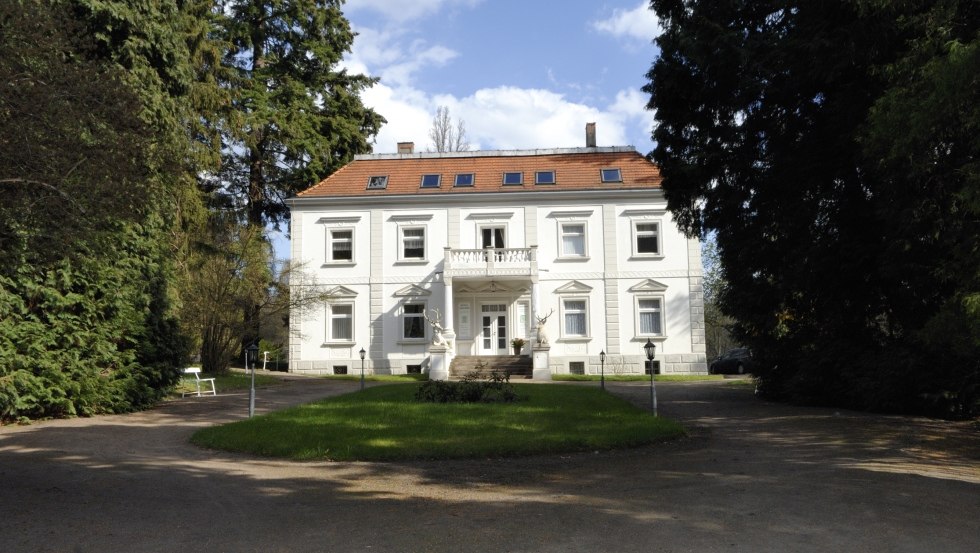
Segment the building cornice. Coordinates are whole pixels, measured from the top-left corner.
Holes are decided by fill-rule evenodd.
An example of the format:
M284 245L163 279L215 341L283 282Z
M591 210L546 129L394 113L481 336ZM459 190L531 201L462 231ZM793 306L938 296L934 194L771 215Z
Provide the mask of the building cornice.
M664 199L663 190L657 187L615 190L611 188L600 189L557 191L535 191L475 192L440 195L434 194L421 195L355 196L345 196L329 197L325 196L295 197L286 200L287 205L292 209L314 208L321 207L356 206L361 208L396 207L408 205L446 206L497 205L513 203L538 205L571 200L589 200L607 203L611 200L632 200L643 194L643 202Z

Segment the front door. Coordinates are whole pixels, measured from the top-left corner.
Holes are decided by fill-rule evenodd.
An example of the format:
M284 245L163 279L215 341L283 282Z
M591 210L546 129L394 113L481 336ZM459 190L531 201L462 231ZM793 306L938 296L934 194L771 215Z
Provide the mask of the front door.
M508 345L506 304L482 304L481 309L481 322L480 353L486 355L507 355Z

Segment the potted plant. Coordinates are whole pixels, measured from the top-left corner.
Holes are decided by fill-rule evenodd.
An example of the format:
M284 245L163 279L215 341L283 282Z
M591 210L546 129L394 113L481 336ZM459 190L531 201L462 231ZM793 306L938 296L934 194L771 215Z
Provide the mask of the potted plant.
M522 349L526 343L524 339L520 338L514 338L511 342L514 351L514 355L520 355Z

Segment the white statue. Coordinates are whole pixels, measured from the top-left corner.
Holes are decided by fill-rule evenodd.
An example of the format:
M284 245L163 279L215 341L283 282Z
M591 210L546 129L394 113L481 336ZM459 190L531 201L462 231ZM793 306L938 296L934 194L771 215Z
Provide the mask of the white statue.
M554 311L553 308L548 314L543 317L539 317L535 315L537 321L536 330L536 341L539 346L548 346L549 342L545 328L545 324Z
M441 323L441 314L439 310L435 308L431 310L434 312L434 317L430 319L428 315L423 311L423 316L428 323L432 326L433 332L433 337L432 346L439 347L452 348L452 346L446 338L445 335L445 329Z

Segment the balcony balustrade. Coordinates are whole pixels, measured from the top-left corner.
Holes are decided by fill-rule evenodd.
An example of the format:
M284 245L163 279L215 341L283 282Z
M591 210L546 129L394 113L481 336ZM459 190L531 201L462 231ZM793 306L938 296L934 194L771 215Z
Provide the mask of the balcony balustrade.
M474 249L457 249L445 248L445 276L450 277L473 276L532 276L537 274L537 245L527 248L496 248Z

